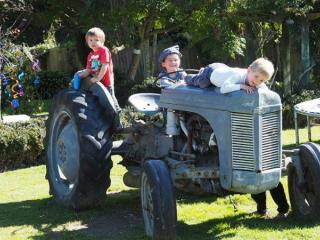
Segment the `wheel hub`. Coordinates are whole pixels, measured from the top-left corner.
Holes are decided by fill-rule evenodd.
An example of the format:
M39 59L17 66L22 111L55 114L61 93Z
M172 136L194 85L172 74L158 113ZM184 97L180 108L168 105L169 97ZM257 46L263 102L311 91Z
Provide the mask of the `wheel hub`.
M144 174L143 173L142 180L142 184L141 188L142 194L142 203L143 215L145 223L146 234L149 236L152 236L154 225L153 208L153 204L151 188L148 180L146 175Z
M67 155L66 148L65 144L61 141L59 141L58 144L58 156L60 161L64 163L66 161Z
M53 159L54 173L56 177L57 182L61 183L68 188L72 187L72 185L78 180L79 160L80 152L79 143L76 125L75 124L66 112L62 112L57 118L54 130L53 138L53 142L56 142L56 145L53 145Z

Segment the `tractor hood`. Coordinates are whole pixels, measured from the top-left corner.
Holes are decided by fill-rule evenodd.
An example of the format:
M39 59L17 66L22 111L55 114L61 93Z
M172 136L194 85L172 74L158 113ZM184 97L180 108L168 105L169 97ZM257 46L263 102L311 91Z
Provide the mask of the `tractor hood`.
M220 94L220 88L213 87L202 89L197 87L181 85L174 85L162 90L159 106L164 108L175 109L179 110L185 108L183 106L190 108L201 108L209 110L210 109L234 112L255 113L262 113L272 111L278 111L281 107L281 100L278 94L268 89L258 89L252 94L248 94L244 91L237 91L225 94Z

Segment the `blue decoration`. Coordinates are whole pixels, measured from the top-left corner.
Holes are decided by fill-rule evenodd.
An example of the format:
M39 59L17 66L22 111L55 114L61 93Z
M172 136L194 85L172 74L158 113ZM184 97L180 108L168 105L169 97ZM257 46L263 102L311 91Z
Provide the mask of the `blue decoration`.
M18 75L18 79L21 81L23 81L24 80L25 74L26 73L22 72Z
M13 99L11 102L11 106L15 109L19 108L20 104L19 100L17 99Z
M38 87L40 84L40 77L39 76L35 76L35 78L33 82L34 85Z
M78 90L80 86L80 78L78 74L76 73L75 72L73 79L73 88L76 90Z
M9 81L5 75L6 74L0 74L0 78L2 79L2 83L4 86L8 85Z

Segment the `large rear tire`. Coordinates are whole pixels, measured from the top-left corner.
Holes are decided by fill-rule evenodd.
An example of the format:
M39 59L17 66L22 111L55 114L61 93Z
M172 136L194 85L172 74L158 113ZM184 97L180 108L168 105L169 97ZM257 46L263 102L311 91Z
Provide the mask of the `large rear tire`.
M304 183L299 183L298 172L294 164L289 164L288 169L288 180L289 194L291 206L292 210L294 214L299 216L314 215L318 215L320 211L320 150L319 145L312 143L307 143L299 146L300 151L299 153L303 177L304 177Z
M67 89L60 92L54 97L52 107L46 125L46 151L47 159L46 164L47 172L46 176L49 182L50 192L58 204L78 210L87 208L99 205L105 198L106 191L110 184L110 171L112 167L111 154L110 156L112 146L111 131L112 122L114 117L113 113L109 113L100 105L97 97L88 92L75 91Z
M177 213L176 206L176 200L169 170L166 164L160 160L148 160L143 166L143 170L141 176L141 189L140 187L141 204L145 228L146 234L154 240L171 240L176 238Z

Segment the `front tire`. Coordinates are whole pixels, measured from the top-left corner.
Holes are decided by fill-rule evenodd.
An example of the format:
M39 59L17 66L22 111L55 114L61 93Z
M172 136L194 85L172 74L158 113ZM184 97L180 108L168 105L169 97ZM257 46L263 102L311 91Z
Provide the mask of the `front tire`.
M300 151L299 153L302 170L303 177L305 181L303 183L299 183L299 180L297 168L291 163L288 167L288 180L289 194L291 206L292 210L294 214L299 216L314 215L318 215L320 211L320 150L319 145L312 143L307 143L299 146Z
M146 234L154 240L170 240L175 239L176 235L177 215L176 204L176 200L169 170L166 164L160 160L148 160L143 166L143 170L141 176L141 186L140 191L142 210Z
M46 176L49 182L50 192L58 204L78 210L87 208L99 205L105 197L106 190L110 185L110 171L112 167L111 154L112 142L111 138L112 114L108 114L100 104L97 97L88 92L75 91L68 89L58 93L53 100L53 105L46 124L46 151L47 159L46 164L47 172Z

